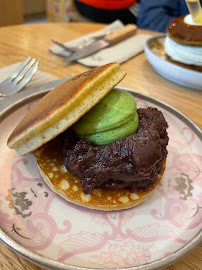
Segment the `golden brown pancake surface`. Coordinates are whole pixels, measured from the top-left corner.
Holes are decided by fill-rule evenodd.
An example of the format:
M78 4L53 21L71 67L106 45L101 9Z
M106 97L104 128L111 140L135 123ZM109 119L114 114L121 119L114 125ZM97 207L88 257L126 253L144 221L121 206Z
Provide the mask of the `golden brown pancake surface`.
M22 120L11 134L8 140L8 146L15 149L19 154L23 155L35 150L61 133L68 128L93 107L117 84L123 79L127 72L121 70L119 63L111 63L106 65L90 70L76 76L60 85L44 96Z
M167 30L170 38L174 40L178 43L185 45L191 46L195 46L202 47L202 25L192 25L186 24L184 21L184 15L173 20L168 26Z

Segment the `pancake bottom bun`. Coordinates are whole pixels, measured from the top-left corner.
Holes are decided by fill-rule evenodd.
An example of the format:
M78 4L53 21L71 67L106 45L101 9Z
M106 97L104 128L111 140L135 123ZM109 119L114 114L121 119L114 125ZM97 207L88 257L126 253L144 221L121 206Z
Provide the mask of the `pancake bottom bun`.
M94 106L114 87L125 77L126 72L121 70L119 63L111 63L106 65L98 67L74 77L60 85L43 97L27 115L22 120L14 130L8 140L8 144L9 148L15 149L20 155L24 155L37 149L63 132L77 121Z
M66 170L64 163L64 158L61 150L58 146L57 139L46 144L35 152L36 157L40 173L43 178L49 187L56 193L62 197L66 200L77 205L83 206L87 208L108 211L126 209L134 207L148 199L152 194L155 188L160 181L163 175L165 169L166 159L161 172L158 176L158 179L152 187L146 192L141 190L137 190L134 194L125 189L116 190L108 189L96 189L94 193L90 194L84 194L82 190L80 178L74 176Z

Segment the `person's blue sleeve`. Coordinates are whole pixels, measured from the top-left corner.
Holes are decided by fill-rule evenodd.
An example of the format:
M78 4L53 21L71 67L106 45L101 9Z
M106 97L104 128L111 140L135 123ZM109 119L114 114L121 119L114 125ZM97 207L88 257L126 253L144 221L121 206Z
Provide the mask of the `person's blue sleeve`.
M166 32L167 27L170 22L175 18L181 15L180 12L180 1L178 0L141 0L140 3L140 8L137 21L137 24L139 28L158 31L162 32Z

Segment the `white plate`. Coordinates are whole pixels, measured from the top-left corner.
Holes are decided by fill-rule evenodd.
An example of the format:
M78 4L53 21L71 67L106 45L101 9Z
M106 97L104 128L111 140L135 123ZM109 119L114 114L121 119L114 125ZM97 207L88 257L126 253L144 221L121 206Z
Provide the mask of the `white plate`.
M169 125L168 131L170 139L168 149L168 155L166 169L161 182L148 200L134 208L113 212L105 212L86 209L67 202L56 194L52 192L42 179L39 173L33 153L20 157L15 151L8 148L6 144L8 137L18 122L25 114L45 92L43 93L36 93L16 102L0 113L1 128L0 151L0 181L1 185L0 194L0 239L15 251L32 261L43 266L55 269L109 269L113 268L122 269L159 269L179 259L197 246L202 239L202 178L201 174L202 168L202 132L192 121L175 109L162 102L142 94L134 92L139 107L153 106L159 108L163 113Z
M157 73L169 80L170 80L178 84L199 90L202 90L202 71L193 70L175 62L171 62L167 60L166 55L164 50L164 46L165 36L158 36L152 38L148 40L145 46L145 54L149 62Z

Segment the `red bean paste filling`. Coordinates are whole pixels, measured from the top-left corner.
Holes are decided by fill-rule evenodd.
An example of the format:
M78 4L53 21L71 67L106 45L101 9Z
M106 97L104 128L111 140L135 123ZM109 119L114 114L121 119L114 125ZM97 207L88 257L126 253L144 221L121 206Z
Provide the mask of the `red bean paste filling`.
M162 113L155 108L150 107L146 109L142 108L137 110L139 117L139 126L137 132L129 136L108 144L100 146L94 146L87 141L82 139L78 139L74 133L69 129L61 136L64 140L64 146L63 150L64 154L64 162L66 167L73 175L77 176L81 179L83 191L86 194L93 193L95 189L99 188L106 189L104 188L117 189L126 189L132 192L139 190L148 191L153 184L157 181L158 175L162 169L163 163L167 155L168 135L166 129L169 127Z

